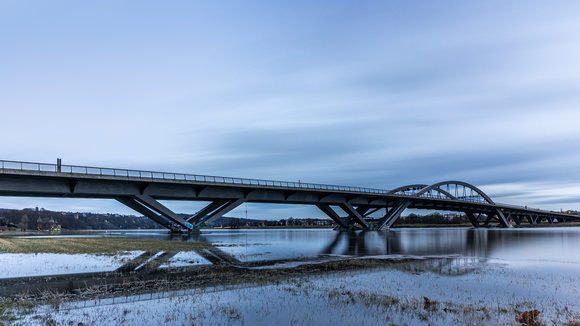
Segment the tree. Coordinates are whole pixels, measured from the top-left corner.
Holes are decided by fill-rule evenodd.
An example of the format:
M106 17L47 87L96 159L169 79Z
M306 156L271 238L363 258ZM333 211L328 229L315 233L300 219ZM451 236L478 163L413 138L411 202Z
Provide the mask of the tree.
M21 219L20 224L19 222L19 227L21 230L22 231L26 231L28 224L28 215L26 214L24 214Z

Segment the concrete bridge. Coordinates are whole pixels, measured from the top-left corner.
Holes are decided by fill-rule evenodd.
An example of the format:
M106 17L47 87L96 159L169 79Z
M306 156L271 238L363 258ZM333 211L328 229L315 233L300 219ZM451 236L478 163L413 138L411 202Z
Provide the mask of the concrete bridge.
M296 182L251 179L94 167L67 165L62 165L60 159L55 164L9 161L0 161L0 196L80 198L97 198L114 199L169 229L176 232L196 230L224 215L244 203L268 203L314 205L336 222L341 229L348 230L353 229L376 230L389 228L401 215L406 208L464 212L475 227L497 224L502 227L511 227L510 220L518 224L524 221L534 224L548 222L578 220L578 216L518 206L494 203L492 199L477 187L461 181L446 181L430 185L418 184L405 186L390 190ZM211 203L192 216L183 218L162 204L158 200L206 201Z

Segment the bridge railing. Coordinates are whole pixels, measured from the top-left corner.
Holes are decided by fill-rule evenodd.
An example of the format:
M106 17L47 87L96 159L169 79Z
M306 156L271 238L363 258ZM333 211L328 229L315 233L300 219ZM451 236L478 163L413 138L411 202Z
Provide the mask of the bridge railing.
M366 193L387 194L388 190L359 187L333 185L287 181L280 181L217 176L175 173L148 171L96 167L54 164L12 161L0 160L0 168L3 170L13 170L43 172L53 172L67 174L79 174L93 176L101 176L138 178L144 180L162 180L183 181L204 182L208 183L242 185L268 186L273 187L306 189L321 190L333 190Z
M469 195L465 196L460 196L456 197L458 200L467 202L480 203L487 203L485 199L483 197L475 195ZM435 199L446 199L451 200L450 198L440 193L436 192L432 193L433 192L427 192L423 194L422 193L421 197Z

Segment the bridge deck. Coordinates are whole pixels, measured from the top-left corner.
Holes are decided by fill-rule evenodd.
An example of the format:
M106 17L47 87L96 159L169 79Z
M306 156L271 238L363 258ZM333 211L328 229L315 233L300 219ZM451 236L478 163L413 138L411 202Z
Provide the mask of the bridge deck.
M208 223L224 215L244 202L302 204L317 206L343 228L349 228L356 224L364 229L391 226L406 208L465 212L476 226L480 226L476 214L487 214L486 225L494 218L505 227L509 227L508 218L519 224L524 218L533 224L545 218L549 221L578 218L571 215L496 203L478 189L466 183L453 181L429 186L417 185L390 190L297 182L265 180L145 171L12 161L0 161L0 195L5 196L90 198L107 198L114 199L171 229L188 229ZM209 205L188 219L184 219L161 204L157 200L177 200L210 201ZM369 214L383 208L385 213L378 223ZM340 216L335 207L339 207L347 216Z

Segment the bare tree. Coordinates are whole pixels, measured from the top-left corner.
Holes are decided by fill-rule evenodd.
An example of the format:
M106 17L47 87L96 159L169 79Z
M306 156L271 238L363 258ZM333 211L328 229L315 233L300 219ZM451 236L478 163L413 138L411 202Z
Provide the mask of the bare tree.
M29 220L27 214L24 214L21 219L20 224L19 222L19 227L21 230L22 231L26 231L26 230L28 226L28 222Z

